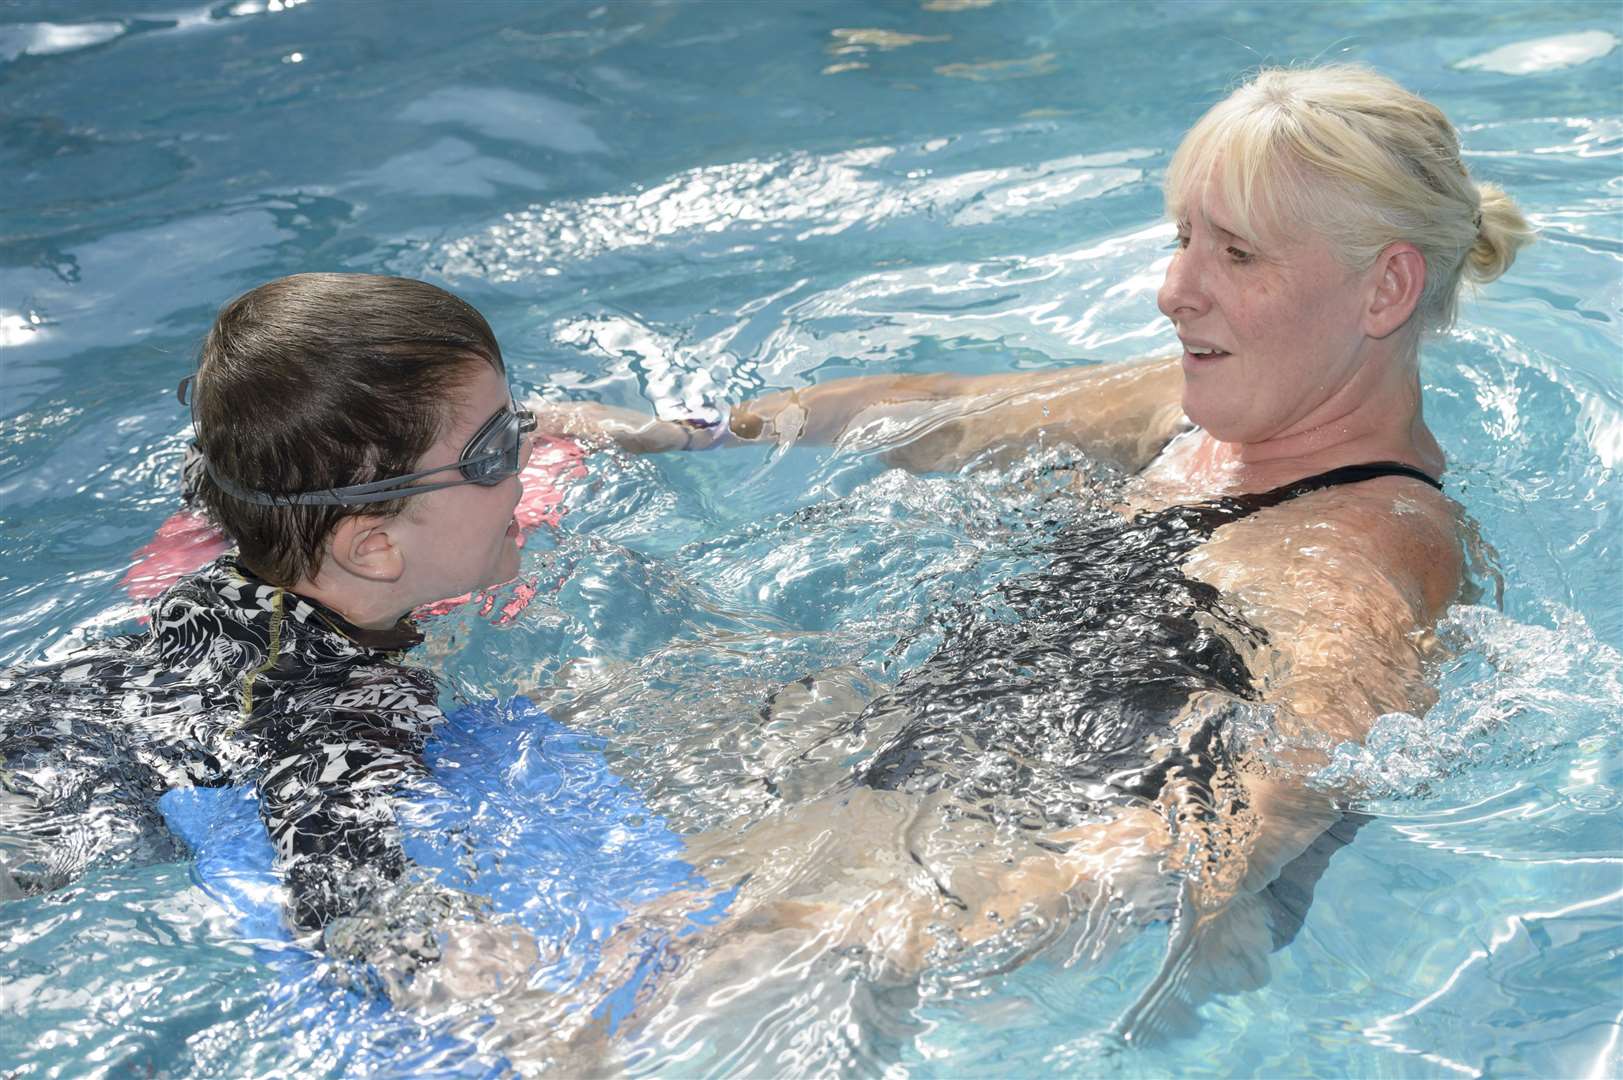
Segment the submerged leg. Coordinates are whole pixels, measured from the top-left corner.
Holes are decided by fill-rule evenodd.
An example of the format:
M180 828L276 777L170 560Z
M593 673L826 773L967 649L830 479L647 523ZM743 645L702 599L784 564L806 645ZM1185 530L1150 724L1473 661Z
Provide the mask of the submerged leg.
M150 770L130 757L117 741L92 726L44 729L8 740L0 750L0 866L16 889L25 894L49 892L75 881L93 868L172 861L182 857L184 849L167 828L156 806L156 785Z
M5 864L4 856L0 854L0 902L23 898L24 894Z
M944 814L939 799L857 788L735 833L710 834L690 841L689 858L713 881L746 879L722 921L687 940L672 940L669 965L636 1010L634 1038L646 1046L692 1024L731 1017L741 1025L778 1007L809 1008L813 999L832 1009L844 1008L851 993L878 994L889 1006L918 991L918 978L931 964L952 962L988 976L1033 956L1081 918L1093 943L1077 951L1099 957L1147 917L1158 917L1169 902L1163 873L1166 826L1151 809L1128 810L1065 835L1002 832L987 822ZM647 920L634 916L616 937L632 941Z

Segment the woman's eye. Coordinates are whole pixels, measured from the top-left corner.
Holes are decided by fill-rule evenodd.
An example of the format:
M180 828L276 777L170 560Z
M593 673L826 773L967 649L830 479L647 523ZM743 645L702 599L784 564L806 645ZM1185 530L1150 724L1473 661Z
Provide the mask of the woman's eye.
M1247 251L1233 246L1228 246L1226 252L1235 263L1247 263L1253 258L1253 254Z
M1172 243L1167 246L1181 251L1189 246L1190 240L1189 235L1181 233L1177 235Z

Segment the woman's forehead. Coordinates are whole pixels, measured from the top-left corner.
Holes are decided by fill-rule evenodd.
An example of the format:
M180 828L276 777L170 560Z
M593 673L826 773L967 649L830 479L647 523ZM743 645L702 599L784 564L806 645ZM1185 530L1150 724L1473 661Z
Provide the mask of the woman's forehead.
M1214 169L1204 175L1192 175L1184 187L1169 200L1169 209L1179 221L1196 222L1238 236L1255 239L1263 230L1255 207L1248 207L1232 193L1222 174Z
M1170 162L1165 187L1169 212L1178 218L1202 213L1231 232L1262 243L1298 232L1294 225L1300 209L1300 191L1305 177L1300 166L1281 145L1270 126L1251 114L1231 113L1203 120L1188 134Z

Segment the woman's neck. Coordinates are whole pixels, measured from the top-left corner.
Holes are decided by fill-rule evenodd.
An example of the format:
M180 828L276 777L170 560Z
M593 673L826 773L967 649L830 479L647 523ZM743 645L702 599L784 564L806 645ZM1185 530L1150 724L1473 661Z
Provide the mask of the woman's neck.
M1337 392L1306 420L1276 437L1251 443L1219 443L1213 449L1212 463L1231 463L1238 483L1248 489L1268 487L1341 466L1374 461L1394 461L1410 465L1437 477L1444 469L1444 453L1424 421L1418 366L1412 350L1380 359L1365 366L1362 373Z

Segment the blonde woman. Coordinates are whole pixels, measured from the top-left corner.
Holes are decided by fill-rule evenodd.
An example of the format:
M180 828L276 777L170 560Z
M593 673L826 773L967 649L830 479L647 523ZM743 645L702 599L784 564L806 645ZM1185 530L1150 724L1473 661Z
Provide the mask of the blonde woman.
M1427 332L1449 326L1463 282L1487 283L1505 271L1532 231L1506 194L1467 175L1455 130L1436 107L1367 68L1265 69L1204 115L1175 151L1164 188L1178 243L1157 300L1183 345L1178 357L1039 373L860 377L743 402L721 425L660 421L592 404L544 407L543 427L610 438L636 452L765 440L884 448L906 468L939 469L1064 441L1131 473L1118 508L1079 516L1049 542L1045 567L987 597L986 611L966 613L932 657L852 721L881 744L840 793L737 835L697 842L715 881L749 873L726 932L711 936L716 963L693 965L687 980L708 995L739 960L843 948L879 974L1025 926L1033 941L1059 931L1084 910L1172 920L1175 944L1162 977L1121 1025L1128 1034L1155 1029L1210 986L1244 986L1300 916L1273 886L1281 870L1342 821L1333 801L1304 782L1330 745L1361 738L1381 713L1426 710L1433 696L1422 675L1429 630L1463 586L1459 509L1443 494L1444 454L1424 422L1417 352ZM800 934L776 950L740 945L750 931Z

